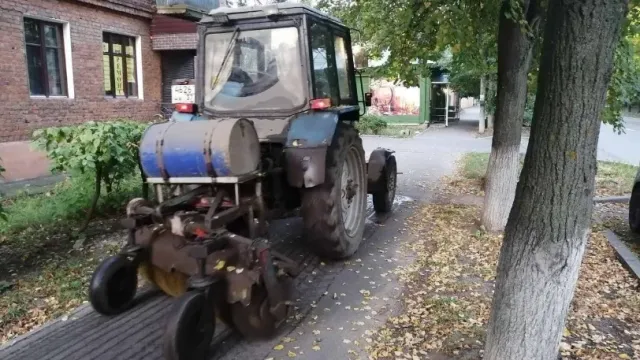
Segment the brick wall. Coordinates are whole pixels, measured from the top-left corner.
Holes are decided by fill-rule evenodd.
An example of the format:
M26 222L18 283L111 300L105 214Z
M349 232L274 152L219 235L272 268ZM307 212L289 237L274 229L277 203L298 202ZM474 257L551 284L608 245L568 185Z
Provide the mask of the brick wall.
M161 91L161 74L160 55L152 50L150 35L150 19L154 1L148 0L113 0L105 1L83 0L74 1L42 0L0 0L0 143L29 139L33 131L38 128L82 123L89 120L105 120L115 118L130 118L147 121L160 111ZM70 28L75 98L32 98L29 93L23 19L26 16L69 22ZM119 33L141 37L144 99L117 99L105 97L102 57L102 31ZM90 4L109 3L109 8ZM119 7L126 8L127 12L114 10Z
M179 33L175 34L162 34L153 36L153 50L195 50L197 47L197 33Z

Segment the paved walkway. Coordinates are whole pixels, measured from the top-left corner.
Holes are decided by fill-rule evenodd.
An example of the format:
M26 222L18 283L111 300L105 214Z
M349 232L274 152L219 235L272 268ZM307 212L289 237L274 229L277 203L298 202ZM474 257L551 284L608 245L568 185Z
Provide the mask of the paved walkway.
M345 262L325 262L310 254L300 241L302 235L299 218L276 222L271 230L275 247L296 259L304 270L296 281L298 296L296 303L296 316L289 321L274 340L249 343L228 332L221 332L214 345L216 349L213 359L245 359L286 358L289 350L302 359L348 359L351 355L368 358L362 346L355 346L355 340L364 345L365 332L379 327L396 308L401 292L390 270L412 261L411 254L402 253L402 245L412 240L405 232L404 219L411 214L414 204L433 200L434 190L441 178L455 170L455 161L462 153L470 151L490 151L491 137L477 137L477 121L473 108L462 112L460 121L452 123L448 128L435 126L412 138L389 138L366 135L363 140L367 153L380 146L395 150L399 169L398 192L401 196L394 212L388 218L378 219L372 215L368 223L364 242L353 258ZM131 312L112 318L101 317L85 305L67 317L56 320L39 330L10 342L0 349L0 360L30 360L49 359L72 360L98 359L113 360L161 359L161 338L165 320L172 303L171 299L148 292ZM363 306L361 290L368 290L374 298L368 305ZM290 338L283 351L272 350L285 336ZM311 350L316 342L321 347L320 351ZM417 202L404 202L410 198Z

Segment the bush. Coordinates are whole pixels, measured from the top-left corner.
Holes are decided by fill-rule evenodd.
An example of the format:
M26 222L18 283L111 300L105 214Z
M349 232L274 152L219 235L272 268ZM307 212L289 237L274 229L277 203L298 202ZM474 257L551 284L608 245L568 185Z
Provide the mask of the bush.
M102 184L105 185L107 193L111 193L114 186L118 186L124 179L132 175L138 168L138 145L146 124L125 120L116 120L105 122L88 122L78 126L39 129L34 134L34 142L36 146L46 152L53 165L53 170L77 174L81 177L88 176L93 179L94 189L93 197L83 229L88 225L88 221L92 218L100 196Z
M387 128L387 124L381 117L373 115L363 115L357 123L356 128L361 132L365 134L371 134L378 135L383 129Z

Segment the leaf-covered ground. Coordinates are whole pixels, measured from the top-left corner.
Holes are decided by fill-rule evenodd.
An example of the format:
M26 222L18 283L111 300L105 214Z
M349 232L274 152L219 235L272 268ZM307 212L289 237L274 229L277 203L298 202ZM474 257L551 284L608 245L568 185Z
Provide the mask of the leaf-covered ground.
M37 270L10 277L0 281L0 345L74 309L87 300L88 282L100 259L117 252L121 246L121 240L125 238L121 231L114 234L101 236L83 249L71 250L67 253L49 257L40 264Z
M385 327L377 332L369 351L372 359L478 359L481 355L489 313L501 236L488 234L479 230L477 224L480 208L475 205L425 205L410 221L415 240L408 250L417 254L417 261L410 267L396 269L407 287L402 299L403 307L402 313L389 319ZM637 281L621 266L602 233L592 233L581 270L580 277L561 346L561 356L566 359L626 359L640 358L640 294Z
M640 234L636 234L631 231L628 222L629 207L627 203L600 203L595 205L594 212L594 221L611 230L622 240L625 241L629 248L639 256L640 256Z

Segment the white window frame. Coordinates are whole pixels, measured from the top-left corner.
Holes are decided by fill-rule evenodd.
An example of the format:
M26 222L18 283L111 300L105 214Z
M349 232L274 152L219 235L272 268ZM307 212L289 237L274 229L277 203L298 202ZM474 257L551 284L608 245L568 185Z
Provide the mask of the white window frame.
M142 56L142 36L119 31L115 31L111 29L102 29L101 37L106 33L124 36L131 37L135 39L135 54L137 81L137 91L138 95L134 97L127 97L126 99L134 100L138 99L140 100L144 100L144 96ZM124 98L120 97L120 98L105 95L105 98L120 100ZM102 40L100 43L100 47L102 50ZM104 94L104 87L102 90Z
M23 31L24 33L24 19L31 19L45 21L62 25L63 35L63 47L65 62L66 83L67 89L67 96L50 96L48 97L40 95L30 95L31 98L38 99L74 99L75 97L73 66L72 54L71 33L70 24L68 21L47 17L25 14L22 21ZM23 42L24 40L24 34L23 36ZM26 65L26 58L25 63Z

